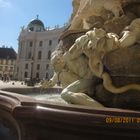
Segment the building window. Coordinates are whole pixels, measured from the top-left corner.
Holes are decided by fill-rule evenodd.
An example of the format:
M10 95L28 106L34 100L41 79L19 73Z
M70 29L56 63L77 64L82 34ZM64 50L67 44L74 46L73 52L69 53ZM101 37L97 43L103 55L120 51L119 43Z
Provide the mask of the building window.
M49 64L46 65L46 70L50 69L49 68Z
M14 63L14 60L11 60L11 65L15 64Z
M9 75L10 79L13 79L13 75Z
M40 50L38 53L38 59L41 59L42 55L42 52Z
M17 67L17 72L19 72L19 67Z
M19 67L17 67L17 72L19 72Z
M1 60L1 64L4 64L4 60Z
M31 47L33 46L33 42L31 40L29 43L30 48Z
M20 41L20 47L24 46L23 45L22 41L21 43Z
M49 40L49 46L53 45L52 44L52 40Z
M29 77L28 76L28 72L25 72L24 75L25 78Z
M37 70L40 70L40 64L37 64Z
M30 31L34 31L34 27L30 27L29 29Z
M39 44L40 47L44 46L43 45L43 41L40 41Z
M19 50L19 54L21 58L22 51L23 49L22 45Z
M48 73L46 73L46 78L48 81L49 78Z
M4 69L2 68L4 67L0 66L0 70Z
M50 61L51 57L51 51L49 49L48 54L48 58Z
M25 64L25 69L28 69L28 64Z
M10 71L13 71L13 67L10 67Z
M6 65L8 65L8 60L6 60Z
M37 71L36 76L36 78L39 78L39 73Z
M8 70L8 66L5 66L5 70L7 71Z
M41 31L41 27L38 27L36 31L39 32Z
M29 52L28 55L28 59L31 59L31 52Z

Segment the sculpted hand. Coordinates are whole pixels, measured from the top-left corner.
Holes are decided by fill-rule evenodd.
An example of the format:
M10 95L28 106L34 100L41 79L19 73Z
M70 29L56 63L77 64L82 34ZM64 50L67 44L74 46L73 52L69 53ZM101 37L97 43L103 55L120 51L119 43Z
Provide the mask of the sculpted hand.
M79 50L80 49L84 49L85 47L85 45L86 47L89 40L89 39L87 35L83 35L77 39L76 38L76 42L75 43Z

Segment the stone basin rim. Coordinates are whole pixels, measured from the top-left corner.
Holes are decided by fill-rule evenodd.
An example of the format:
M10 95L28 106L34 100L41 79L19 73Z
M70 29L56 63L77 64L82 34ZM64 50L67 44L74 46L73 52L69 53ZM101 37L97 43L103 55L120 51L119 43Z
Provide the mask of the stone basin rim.
M138 111L120 109L108 108L93 108L84 106L76 105L59 105L53 104L43 101L39 101L27 96L18 94L17 93L0 90L0 110L4 110L5 112L9 112L14 119L15 119L19 126L20 132L22 138L22 132L24 129L22 131L21 125L27 124L30 126L32 124L36 126L37 125L42 126L42 122L47 127L49 124L51 130L51 127L55 127L57 130L62 129L62 133L64 128L68 130L70 134L74 131L79 134L79 133L85 135L89 134L92 135L97 134L97 136L99 132L104 135L110 135L110 130L113 126L114 135L127 136L128 132L125 130L132 130L131 134L129 134L131 137L135 135L136 137L140 138L139 133L140 125L138 124L126 124L128 125L123 124L112 126L113 125L109 125L104 121L108 117L138 117L140 116L140 112ZM81 127L86 128L87 128L87 130L81 129ZM98 129L104 131L101 131L97 132ZM136 131L136 134L134 134L134 131ZM24 126L27 130L26 125ZM93 132L94 129L94 134Z
M135 114L140 115L140 112L136 110L123 109L115 108L107 108L109 107L103 108L97 108L89 107L81 105L66 104L62 105L63 104L58 104L52 103L47 101L47 102L44 100L39 100L35 99L32 97L24 95L19 94L14 92L7 91L5 90L11 89L15 89L13 88L8 88L4 89L1 89L0 92L0 97L3 96L5 96L5 98L10 98L14 100L17 100L19 102L18 107L19 105L22 106L35 106L39 105L38 106L54 108L68 110L82 111L86 112L90 112L98 114L103 113L107 114L112 113L119 114L117 113L121 114L125 114L125 113L130 115L131 113ZM37 88L28 88L31 89L39 89ZM21 88L14 88L17 89L23 89Z

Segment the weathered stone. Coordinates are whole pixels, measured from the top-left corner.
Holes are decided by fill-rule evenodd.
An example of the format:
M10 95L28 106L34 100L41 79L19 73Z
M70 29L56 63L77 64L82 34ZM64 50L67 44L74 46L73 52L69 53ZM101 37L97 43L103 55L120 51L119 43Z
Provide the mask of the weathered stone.
M68 51L68 50L74 43L77 38L84 34L86 34L84 33L88 30L70 30L72 31L69 30L67 31L65 31L60 38L63 42L63 49L64 51Z
M139 79L140 75L140 45L138 44L133 46L132 46L128 48L124 48L118 49L108 53L104 58L104 62L103 62L105 66L111 75L116 76L130 77L135 78L133 77L138 77Z
M103 60L106 69L110 74L114 85L117 87L135 83L140 84L140 45L138 44L135 45L128 48L118 49L109 53L104 57L104 62ZM103 87L102 83L101 81L99 85L96 85L96 89L94 94L94 98L98 101L102 103L104 105L110 107L120 108L131 109L136 109L140 110L140 91L132 90L119 94L114 94L108 91Z
M97 86L96 87L96 93L94 93L94 97L93 98L97 100L99 102L106 106L106 107L117 108L129 109L140 110L140 91L136 91L132 90L127 91L127 94L126 92L121 94L114 94L109 92L104 88L102 84L101 84Z
M127 103L131 100L126 98L120 98L128 93L131 97L132 89L137 94L140 90L140 71L139 73L140 65L140 49L139 45L133 45L139 42L140 38L140 22L138 6L134 3L138 0L123 0L125 1L117 0L107 0L109 1L101 0L78 0L73 0L73 5L74 7L70 25L67 31L66 30L60 39L62 40L63 44L62 50L63 54L63 60L65 61L65 65L62 67L61 71L57 71L60 66L63 66L59 58L58 63L54 63L55 68L55 72L57 73L61 83L66 83L66 79L72 79L72 75L68 77L68 73L74 74L74 79L72 83L68 82L64 88L61 94L63 99L71 103L94 106L95 101L86 95L90 89L95 90L95 93L102 99L101 102L105 101L104 105L108 104L112 107L127 107ZM98 87L98 84L92 84L91 79L96 77L100 78L103 80L100 84L105 88ZM63 76L60 76L60 72L63 73L67 71L67 75ZM133 4L133 8L130 8L129 4ZM133 99L134 102L136 96L134 96ZM84 60L79 62L78 59ZM82 74L86 72L86 76ZM90 75L87 75L89 71Z

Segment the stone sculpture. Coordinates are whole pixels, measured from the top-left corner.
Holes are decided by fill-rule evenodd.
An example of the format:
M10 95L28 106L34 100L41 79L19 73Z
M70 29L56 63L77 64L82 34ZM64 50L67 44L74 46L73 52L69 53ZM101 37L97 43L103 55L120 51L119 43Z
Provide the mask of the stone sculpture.
M140 18L136 18L136 20L135 18L127 28L124 32L123 30L123 36L120 40L121 46L124 47L128 47L134 45L134 43L138 42L140 39Z
M62 98L69 103L98 107L105 107L97 101L94 97L94 93L99 94L96 90L98 80L100 81L100 85L103 85L103 88L107 91L103 93L110 93L115 96L116 95L120 95L124 93L127 94L131 90L135 90L139 92L140 90L140 84L135 82L121 86L116 86L113 82L110 72L107 69L103 62L106 55L117 50L125 49L132 47L135 43L139 43L140 37L140 12L133 12L134 8L129 12L130 7L124 8L124 5L128 3L133 3L137 0L121 0L123 1L117 0L114 1L110 0L107 1L103 0L86 0L88 1L82 0L73 0L73 5L77 5L76 6L73 13L71 19L71 25L68 30L78 29L78 27L86 28L81 24L87 25L86 21L90 18L95 22L99 19L94 17L101 17L104 23L100 24L102 25L97 27L99 28L95 28L88 30L90 31L86 30L85 34L82 35L76 39L73 45L69 47L69 49L63 52L56 51L52 58L52 63L54 67L55 73L52 79L44 84L47 87L52 86L57 83L61 83L63 89L61 95ZM119 31L112 29L118 25ZM110 16L105 19L105 15ZM95 25L93 22L91 26ZM120 13L124 15L122 17ZM91 28L87 26L88 29ZM135 4L132 6L135 7Z
M120 43L118 38L117 35L116 35L112 33L107 33L107 34L101 29L95 29L92 31L90 31L86 33L87 37L89 42L85 45L86 44L82 43L81 47L79 42L78 46L71 46L73 47L69 49L70 53L74 52L74 53L78 52L79 53L82 49L81 54L83 50L83 52L89 59L89 66L94 76L96 76L103 79L103 84L105 88L106 89L111 92L114 93L121 93L131 89L140 90L140 85L136 84L128 85L123 87L117 88L112 84L112 81L108 73L103 71L104 66L103 65L102 60L105 54L109 52L118 48L125 47L120 45L122 44ZM79 41L83 42L83 37L84 38L83 36L79 38ZM128 35L127 37L126 35L126 41L127 39ZM125 36L122 37L125 38ZM138 32L140 32L139 30ZM122 40L121 38L120 40ZM90 42L90 46L89 44Z
M70 103L76 104L85 105L96 107L103 107L103 105L102 105L87 95L85 94L91 94L91 87L92 87L94 83L94 79L92 79L92 74L88 66L88 62L86 57L80 54L81 55L76 58L74 58L75 56L70 54L69 52L64 53L63 56L61 51L55 51L52 57L52 64L54 68L55 72L53 77L48 81L43 82L42 84L43 88L48 88L53 86L59 82L61 83L61 85L64 89L61 94L62 98L66 101Z
M53 77L49 82L48 85L51 86L60 81L64 89L61 94L63 99L69 102L73 103L86 105L90 105L93 99L92 99L83 93L80 93L82 89L82 91L86 92L86 88L90 89L90 86L94 85L94 84L91 79L93 75L94 76L98 77L103 79L103 84L105 88L109 91L113 93L121 93L126 91L130 89L133 89L140 90L140 85L134 84L125 86L120 88L116 88L112 83L112 81L108 73L104 72L102 60L105 54L120 47L120 43L117 35L112 33L106 33L104 30L100 29L95 29L91 31L88 31L87 33L76 40L74 45L69 49L69 51L64 54L60 53L56 54L52 58L52 62L54 67L55 73ZM76 64L79 64L77 68ZM89 63L89 69L88 67L87 63L88 65ZM82 55L84 54L85 56Z
M71 25L69 29L70 30L74 30L80 27L82 22L83 26L82 28L87 29L89 29L91 27L88 22L88 21L90 17L102 17L106 21L110 19L117 18L121 16L122 15L124 15L123 6L129 4L127 3L132 3L138 0L107 0L108 1L104 0L73 0L73 4L74 8L73 13L71 20Z

